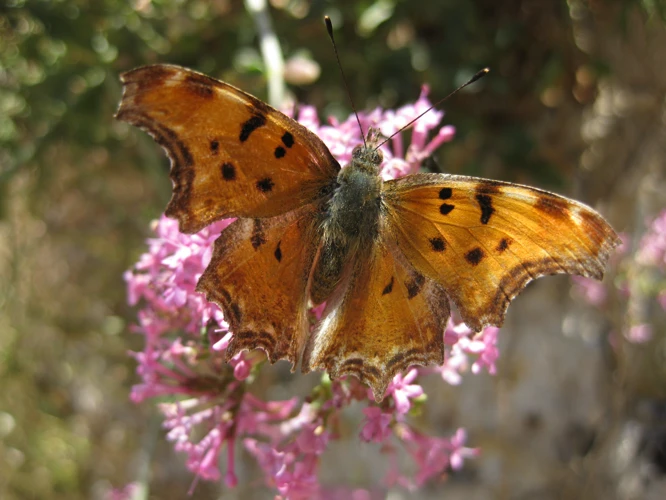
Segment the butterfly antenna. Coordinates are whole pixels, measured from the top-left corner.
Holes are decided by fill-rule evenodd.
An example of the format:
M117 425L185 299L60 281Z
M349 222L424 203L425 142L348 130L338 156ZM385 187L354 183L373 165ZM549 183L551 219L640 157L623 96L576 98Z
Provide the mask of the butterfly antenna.
M427 109L383 141L375 148L376 150L396 135L408 128L430 111L435 108L461 90L471 84L488 74L490 70L486 67L478 72L469 80L432 105Z
M331 40L339 68L341 73L345 88L360 130L363 139L364 145L367 149L367 147L365 136L358 114L354 105L353 101L340 59L335 40L334 39L332 23L329 16L325 16L324 18L328 34Z

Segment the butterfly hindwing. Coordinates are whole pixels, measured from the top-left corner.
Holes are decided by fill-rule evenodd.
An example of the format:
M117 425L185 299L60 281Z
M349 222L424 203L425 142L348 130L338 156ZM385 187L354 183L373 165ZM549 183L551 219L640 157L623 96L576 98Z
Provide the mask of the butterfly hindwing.
M318 207L307 205L283 215L265 219L238 219L225 229L215 243L212 259L198 283L197 291L205 292L207 299L220 305L234 335L227 351L227 359L244 349L263 348L272 362L285 358L294 365L299 359L305 339L309 331L308 315L308 282L318 239L316 235Z
M443 288L414 269L391 241L391 236L384 231L367 252L354 258L353 269L328 301L320 322L309 339L304 353L303 370L324 369L334 378L349 374L355 375L371 387L377 401L382 401L387 386L393 377L412 365L442 364L444 354L443 335L449 315L449 303Z
M229 217L269 217L290 211L319 197L335 179L340 167L321 140L303 126L256 98L230 85L191 70L171 65L154 65L136 69L123 74L124 91L117 117L149 132L167 152L171 160L171 177L174 184L173 195L165 214L179 220L181 231L189 233L196 232L216 220Z
M597 212L582 204L555 194L521 185L468 177L442 174L416 174L407 177L386 182L383 198L399 247L416 269L442 285L450 299L455 303L465 323L477 332L487 325L501 326L509 303L531 280L543 275L565 273L601 279L611 250L620 243L618 237L610 226Z

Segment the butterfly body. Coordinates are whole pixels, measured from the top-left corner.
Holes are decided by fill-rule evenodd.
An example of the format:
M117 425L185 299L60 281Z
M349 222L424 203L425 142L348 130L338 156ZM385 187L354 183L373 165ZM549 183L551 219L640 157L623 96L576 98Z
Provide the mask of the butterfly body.
M321 248L314 271L311 299L314 304L318 304L326 300L340 281L343 273L353 258L364 258L370 250L379 232L382 203L381 198L383 180L379 175L379 169L382 159L381 153L367 146L359 146L353 150L351 163L339 172L330 198L325 202L321 224Z
M193 233L221 218L237 217L217 239L211 260L196 288L221 307L234 335L226 352L228 358L245 349L263 348L272 363L283 358L295 365L301 358L303 371L325 369L333 378L351 373L370 385L379 401L393 376L412 365L442 364L444 353L443 335L453 302L466 324L476 332L488 325L502 325L510 301L532 280L547 274L569 273L601 279L608 256L620 240L608 223L591 207L549 192L516 184L455 175L420 173L384 182L379 175L382 159L373 139L355 149L350 164L342 169L323 142L302 125L239 89L196 72L175 66L153 65L123 73L124 92L117 117L149 132L169 155L174 192L165 214L178 220L181 231ZM309 309L326 301L319 323L311 327Z

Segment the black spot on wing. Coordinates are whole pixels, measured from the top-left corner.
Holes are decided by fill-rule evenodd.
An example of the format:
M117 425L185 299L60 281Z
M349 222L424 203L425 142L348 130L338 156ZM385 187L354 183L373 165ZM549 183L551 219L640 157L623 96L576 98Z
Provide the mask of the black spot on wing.
M394 277L392 276L390 281L384 288L382 292L382 295L385 295L391 293L393 288L394 281Z
M256 250L262 245L266 243L266 241L260 219L254 219L253 223L253 227L252 234L250 240L253 247Z
M293 135L289 132L285 132L282 137L282 141L284 145L288 148L291 148L294 144L294 140Z
M217 155L219 151L219 141L217 140L213 140L211 141L210 142L210 148L211 152L213 155Z
M271 178L265 178L258 181L257 180L256 186L258 190L264 193L270 192L274 186L274 183Z
M499 241L497 246L495 250L499 253L503 253L504 251L508 249L509 245L512 243L512 239L504 238Z
M431 238L429 241L431 244L433 251L440 252L444 251L446 247L446 244L444 240L440 237L434 237L436 238Z
M485 256L484 252L481 248L477 247L477 248L471 250L465 254L465 258L470 264L474 266L478 265Z
M491 216L495 211L494 207L492 205L492 199L489 195L485 194L477 194L476 199L481 209L481 220L480 218L482 224L488 224Z
M279 241L276 249L274 255L277 261L280 262L281 262L282 256L282 252L280 247L281 241Z
M223 179L226 181L231 181L235 180L236 176L236 172L235 168L233 164L229 162L226 162L221 165L221 170Z
M452 194L452 189L447 187L443 188L439 191L439 199L443 199L442 200L451 198Z
M266 117L261 114L256 114L242 124L239 140L242 142L245 142L255 130L265 125L266 123Z
M447 215L455 208L454 205L446 204L448 203L443 203L440 207L440 213L443 215Z
M408 293L408 299L412 299L419 294L425 282L425 278L423 275L416 273L413 278L406 282L405 285L407 289Z
M274 152L274 156L279 159L285 156L286 155L286 151L284 147L280 146L276 147Z

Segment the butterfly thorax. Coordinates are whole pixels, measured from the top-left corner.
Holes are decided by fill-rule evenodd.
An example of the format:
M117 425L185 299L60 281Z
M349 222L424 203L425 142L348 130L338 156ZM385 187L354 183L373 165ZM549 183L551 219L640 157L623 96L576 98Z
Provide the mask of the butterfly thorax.
M333 194L327 205L322 222L322 243L313 278L313 285L311 296L314 303L321 303L329 296L342 277L347 266L352 260L370 249L372 243L378 234L381 205L382 180L378 173L382 160L381 152L370 147L359 146L354 149L351 163L340 171Z

